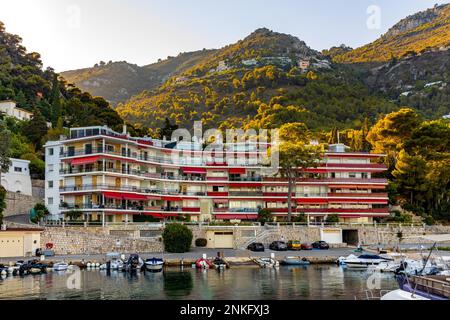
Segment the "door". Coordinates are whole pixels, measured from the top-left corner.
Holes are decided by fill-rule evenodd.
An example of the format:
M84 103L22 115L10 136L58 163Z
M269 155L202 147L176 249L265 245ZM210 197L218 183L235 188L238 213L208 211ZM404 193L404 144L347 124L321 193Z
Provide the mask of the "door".
M4 235L0 235L0 257L20 257L24 256L24 252L23 237L12 236Z
M321 232L321 240L326 242L330 244L339 244L343 243L342 229L322 229Z
M233 249L234 247L234 237L233 232L215 232L214 243L214 247L217 249Z

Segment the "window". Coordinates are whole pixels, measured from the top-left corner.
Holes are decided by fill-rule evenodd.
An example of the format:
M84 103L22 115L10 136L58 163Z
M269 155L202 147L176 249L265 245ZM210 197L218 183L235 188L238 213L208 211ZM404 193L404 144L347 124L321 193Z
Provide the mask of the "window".
M53 181L48 181L48 188L51 189L52 189L54 185Z
M22 168L20 167L14 167L14 172L22 172Z
M54 149L52 148L47 149L49 150L49 155L52 156L54 155Z
M48 172L53 172L54 170L54 165L53 164L49 164L48 167Z
M54 198L50 197L48 199L48 205L53 205L53 199Z

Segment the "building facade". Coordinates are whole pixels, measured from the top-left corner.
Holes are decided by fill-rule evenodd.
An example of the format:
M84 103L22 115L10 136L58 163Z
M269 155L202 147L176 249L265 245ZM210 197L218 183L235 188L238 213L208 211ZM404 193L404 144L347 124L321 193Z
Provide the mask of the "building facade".
M263 175L264 168L253 155L259 152L250 144L226 144L224 153L232 153L236 159L246 159L242 163L230 165L227 161L202 157L202 146L188 143L180 143L143 138L134 138L126 134L115 132L105 127L91 127L70 129L70 137L63 141L46 143L46 156L57 144L60 152L53 151L54 158L47 157L47 166L52 165L54 175L47 175L48 183L51 179L55 188L59 179L59 194L46 188L46 204L51 197L54 206L59 195L58 209L51 210L53 214L64 214L75 211L84 215L88 220L98 222L142 222L148 217L159 219L175 219L181 216L191 221L204 221L225 220L235 221L256 220L260 209L270 209L277 220L284 220L287 215L288 181L280 175L270 176ZM376 217L388 216L388 196L386 192L387 180L373 177L378 173L385 171L387 167L376 162L384 155L377 154L346 152L344 145L333 145L324 155L317 167L307 170L307 177L298 181L293 193L294 215L305 214L310 221L323 221L327 216L337 214L343 222L367 222Z
M60 169L61 165L60 158L63 152L62 145L61 141L49 141L44 145L45 151L45 204L47 208L51 214L51 217L56 219L61 217L60 214L60 180L61 182Z
M10 117L13 117L17 119L22 121L31 120L33 116L33 113L17 107L15 102L10 100L6 100L8 101L0 101L0 111Z
M8 172L1 174L1 184L7 191L24 194L25 195L32 196L32 185L30 173L29 168L30 161L10 158L11 162Z

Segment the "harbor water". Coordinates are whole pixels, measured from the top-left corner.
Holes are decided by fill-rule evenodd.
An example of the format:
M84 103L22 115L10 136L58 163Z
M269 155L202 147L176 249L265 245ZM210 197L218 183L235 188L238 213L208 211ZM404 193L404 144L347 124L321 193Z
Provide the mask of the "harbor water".
M376 277L369 277L373 274L366 271L349 270L333 265L313 265L306 267L281 267L277 269L264 269L249 267L238 267L223 271L170 268L161 273L144 273L132 275L123 273L94 270L81 270L77 272L51 272L47 274L21 277L9 277L0 279L0 299L40 299L111 300L227 300L327 300L332 299L353 300L357 297L363 298L365 291L369 289L384 290L391 290L399 288L392 274L380 274Z

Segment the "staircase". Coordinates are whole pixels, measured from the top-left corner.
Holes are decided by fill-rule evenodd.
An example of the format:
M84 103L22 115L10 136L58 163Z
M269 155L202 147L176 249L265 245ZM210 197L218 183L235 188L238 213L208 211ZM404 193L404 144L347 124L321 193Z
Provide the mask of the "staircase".
M248 246L252 243L257 242L262 243L266 246L268 246L270 241L266 240L272 237L277 237L279 234L277 229L263 229L265 230L259 232L256 237L250 239L245 242L241 248L241 249L246 250Z

